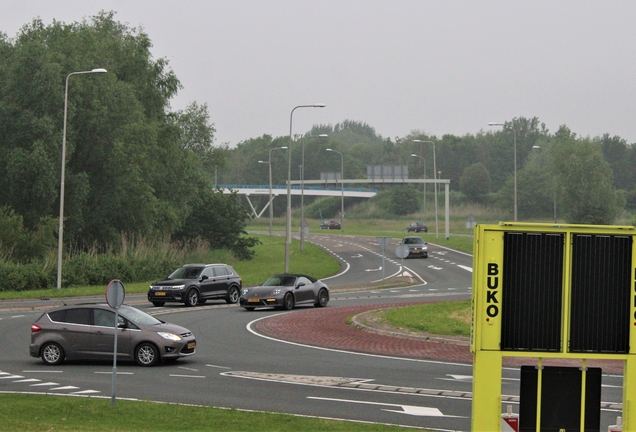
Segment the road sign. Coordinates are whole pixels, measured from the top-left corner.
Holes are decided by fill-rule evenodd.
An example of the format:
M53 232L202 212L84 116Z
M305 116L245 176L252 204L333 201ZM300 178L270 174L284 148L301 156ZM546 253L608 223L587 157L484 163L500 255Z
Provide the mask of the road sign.
M384 252L389 244L392 238L390 237L376 237L382 251Z
M118 280L111 280L107 287L106 294L106 298L107 302L112 308L117 309L123 304L125 297L125 288L122 282Z
M406 245L402 245L404 244L397 246L397 247L395 252L397 257L403 259L408 257L409 253L409 247Z

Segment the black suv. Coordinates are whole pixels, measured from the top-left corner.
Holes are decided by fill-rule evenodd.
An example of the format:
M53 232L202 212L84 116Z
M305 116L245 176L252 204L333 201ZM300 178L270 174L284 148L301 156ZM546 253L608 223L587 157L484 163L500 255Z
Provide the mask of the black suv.
M209 299L223 299L230 304L238 303L242 286L242 279L231 266L224 264L188 264L176 270L165 279L151 285L148 292L148 300L156 306L162 306L167 302L181 302L188 306L193 306L204 303Z
M422 222L414 222L409 225L408 225L406 229L407 233L410 232L422 232L427 233L428 229L426 224Z

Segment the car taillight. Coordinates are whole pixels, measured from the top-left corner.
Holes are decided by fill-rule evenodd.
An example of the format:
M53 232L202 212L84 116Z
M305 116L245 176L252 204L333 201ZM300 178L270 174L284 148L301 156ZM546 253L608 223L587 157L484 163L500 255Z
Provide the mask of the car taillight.
M35 324L32 324L31 327L31 332L33 333L37 332L41 330L41 327Z

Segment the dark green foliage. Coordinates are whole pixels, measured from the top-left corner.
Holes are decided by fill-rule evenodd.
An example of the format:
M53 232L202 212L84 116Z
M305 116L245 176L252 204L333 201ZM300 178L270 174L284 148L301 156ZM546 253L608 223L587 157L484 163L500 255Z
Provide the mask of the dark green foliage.
M36 226L31 229L25 227L23 221L23 217L9 207L0 208L0 258L5 261L24 262L45 257L50 250L55 247L57 243L57 239L55 235L57 231L56 221L50 218L42 218Z
M322 215L322 219L340 219L341 203L341 197L326 197L328 198L323 198L305 207L305 215L307 218L320 219Z
M391 206L389 210L394 214L402 216L412 213L418 210L420 203L420 195L414 187L402 187L392 188L390 191L390 202Z
M616 190L612 184L612 171L609 165L604 159L599 147L588 140L577 140L574 134L566 127L562 126L556 134L552 163L558 189L557 197L563 211L569 223L604 224L612 224L624 206L624 195Z
M469 200L479 202L482 198L484 196L489 193L490 185L490 175L487 169L483 163L476 163L466 168L460 180L460 189L466 196Z
M133 277L125 262L116 260L95 261L82 255L92 249L107 250L125 233L159 241L183 230L205 194L210 191L216 168L224 166L227 147L213 147L215 130L205 104L192 103L184 110L171 113L169 102L181 86L165 58L152 58L150 37L141 30L115 21L113 12L102 12L95 16L70 25L57 21L47 26L39 18L25 25L11 41L0 33L0 206L8 209L0 215L0 251L6 260L25 262L42 258L56 246L55 221L59 214L61 154L65 93L68 88L66 131L64 230L65 250L71 244L77 255L77 270L70 263L67 283L82 283L86 278L81 272L82 262L88 266L84 271L100 280L112 273ZM233 212L232 223L211 221L215 217L228 217L222 212L208 212L207 224L216 226L215 237L226 240L210 242L212 248L230 247L246 258L251 255L246 251L254 242L241 238L242 225L248 218L246 212ZM108 73L75 74L103 67ZM218 206L229 212L225 200L221 198ZM4 224L12 225L13 229L3 229ZM236 229L234 234L224 229Z
M236 193L225 195L219 190L204 189L199 196L182 229L174 235L176 239L188 241L199 238L209 243L213 249L230 249L238 259L250 259L254 253L250 248L259 243L258 239L251 237L246 237L247 233L245 230L246 222L249 218L247 211L239 202Z

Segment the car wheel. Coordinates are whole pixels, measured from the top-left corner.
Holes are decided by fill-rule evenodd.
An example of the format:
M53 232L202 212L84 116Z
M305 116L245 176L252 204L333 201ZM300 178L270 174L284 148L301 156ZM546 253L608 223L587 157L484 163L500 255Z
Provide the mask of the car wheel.
M63 348L58 344L53 342L45 343L41 350L41 358L44 363L48 365L57 365L63 362L65 356Z
M152 303L154 306L159 307L164 306L165 302L159 301L153 301Z
M293 309L295 302L293 294L292 294L288 292L285 296L284 298L282 307L286 310L290 310Z
M317 302L315 304L316 307L325 307L327 304L329 300L329 295L326 289L321 289L318 294Z
M226 303L231 304L236 304L238 301L240 296L240 292L236 286L233 286L229 288L228 293L226 299Z
M142 366L152 366L156 364L159 360L159 353L157 348L153 344L149 343L144 343L139 345L135 351L135 358L137 363Z
M256 309L253 307L245 307L244 309L247 311L253 311Z
M193 288L187 292L185 302L186 306L191 307L196 305L199 301L199 295L197 290Z

